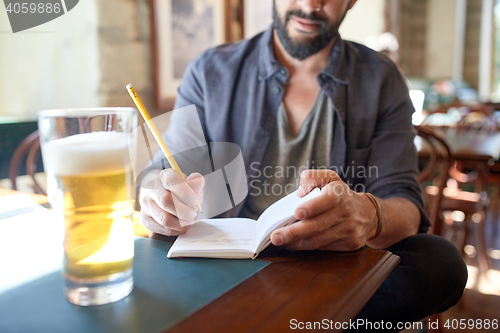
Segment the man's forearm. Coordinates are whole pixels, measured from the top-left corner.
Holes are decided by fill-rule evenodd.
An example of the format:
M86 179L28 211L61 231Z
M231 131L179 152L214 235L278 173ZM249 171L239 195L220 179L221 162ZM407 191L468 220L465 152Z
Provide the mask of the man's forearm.
M367 242L368 246L381 249L386 248L408 237L417 233L419 228L421 218L419 210L411 201L403 198L391 198L384 200L378 198L381 208L383 218L382 233L372 241Z

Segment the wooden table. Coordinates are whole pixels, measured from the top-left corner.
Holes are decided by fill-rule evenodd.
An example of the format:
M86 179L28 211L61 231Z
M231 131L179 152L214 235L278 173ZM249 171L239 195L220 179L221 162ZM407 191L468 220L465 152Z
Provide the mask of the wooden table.
M316 251L290 252L274 247L270 247L259 255L258 259L271 262L271 264L178 324L171 328L168 332L271 332L280 332L290 329L290 320L295 319L299 322L312 322L327 319L335 323L347 322L355 317L399 261L398 257L387 251L365 248L354 252L340 253ZM176 238L148 233L142 226L135 226L136 235L171 242ZM47 203L46 196L32 195L41 204ZM19 192L0 189L0 196L11 195ZM334 328L334 333L343 330Z
M442 135L443 139L447 142L449 146L454 158L459 161L473 161L489 163L500 160L500 132L494 134L486 135L455 134L447 132ZM416 144L419 155L419 157L429 157L429 148L426 144L422 144L421 140L416 140Z

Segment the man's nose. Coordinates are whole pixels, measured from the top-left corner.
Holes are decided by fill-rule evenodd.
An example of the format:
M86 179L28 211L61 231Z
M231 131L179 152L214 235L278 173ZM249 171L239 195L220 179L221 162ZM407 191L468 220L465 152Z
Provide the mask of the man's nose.
M298 2L301 7L302 10L307 13L316 12L320 11L322 8L322 0L299 0Z

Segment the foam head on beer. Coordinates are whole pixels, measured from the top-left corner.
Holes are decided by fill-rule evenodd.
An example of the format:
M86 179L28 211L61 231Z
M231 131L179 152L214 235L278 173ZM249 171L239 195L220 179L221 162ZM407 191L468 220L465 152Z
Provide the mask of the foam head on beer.
M128 140L126 134L113 131L108 132L96 132L79 134L64 138L54 140L47 143L44 152L44 157L45 168L50 172L60 175L67 175L108 172L122 170L130 164L129 159Z

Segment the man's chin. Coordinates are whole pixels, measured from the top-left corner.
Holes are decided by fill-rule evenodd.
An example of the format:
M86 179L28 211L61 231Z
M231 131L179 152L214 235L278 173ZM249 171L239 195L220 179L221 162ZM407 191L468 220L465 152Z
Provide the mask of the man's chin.
M291 42L295 44L311 43L318 35L318 33L302 32L299 31L294 29L290 29L295 31L292 32L288 31L288 35Z

